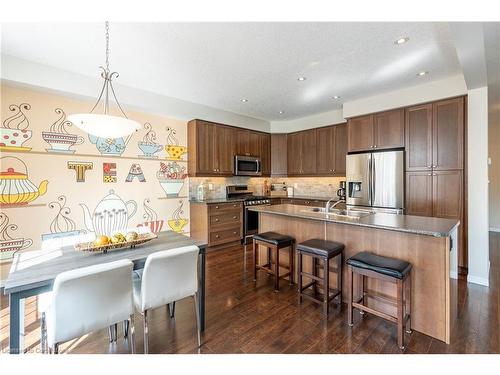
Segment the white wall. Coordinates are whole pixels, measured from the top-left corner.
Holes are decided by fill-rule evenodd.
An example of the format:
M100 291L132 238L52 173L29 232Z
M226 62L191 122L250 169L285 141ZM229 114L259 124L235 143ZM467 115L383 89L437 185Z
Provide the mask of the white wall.
M468 281L488 286L489 282L488 276L489 272L489 255L488 182L488 92L486 86L468 91L468 155L467 159L468 167L468 250Z
M270 123L264 120L253 118L214 108L126 86L115 84L118 99L124 108L156 114L187 121L196 118L234 125L262 131L270 131ZM79 99L96 100L102 82L96 71L96 77L89 77L39 64L7 55L1 55L1 77L7 84L26 86Z
M417 85L403 89L385 93L344 103L343 108L343 117L348 118L365 114L377 112L432 101L450 97L464 95L468 92L463 75L458 75L444 79Z
M345 122L343 115L343 111L340 109L338 109L301 118L292 120L284 121L271 121L270 128L272 133L287 133L302 130Z

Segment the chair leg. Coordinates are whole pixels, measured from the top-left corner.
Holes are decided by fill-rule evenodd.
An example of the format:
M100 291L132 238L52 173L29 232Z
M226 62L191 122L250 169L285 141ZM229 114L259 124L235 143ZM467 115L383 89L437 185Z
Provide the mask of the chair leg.
M328 258L324 258L323 260L324 276L323 274L324 284L324 300L323 304L324 312L325 317L328 318L329 310L329 262Z
M279 292L279 250L276 246L275 251L276 256L275 273L275 292Z
M144 334L144 354L148 354L148 323L147 310L145 310L143 314Z
M399 349L404 350L404 316L403 311L404 313L403 304L403 281L398 279L397 284L397 331L398 345Z
M303 255L300 251L298 254L298 281L297 279L298 284L299 302L299 304L301 304L303 299L302 296L302 269L303 265L302 264L302 259Z
M127 338L128 337L129 329L129 320L124 320L123 322L123 326L124 338Z
M46 322L46 316L45 312L42 312L40 322L41 335L40 339L41 353L46 355L47 351L47 341Z
M410 334L412 333L411 324L411 272L410 272L407 277L405 284L406 288L405 293L405 300L406 304L405 307L405 311L408 316L408 319L406 323L406 331L409 335Z
M130 333L130 338L129 336L131 350L131 354L135 354L136 353L135 344L135 331L134 320L134 316L135 315L131 314L129 320L127 321L128 325L127 323L129 329L128 330Z
M295 243L294 241L290 247L289 254L289 270L290 274L289 277L290 285L293 285L294 283L294 251Z
M254 266L254 281L257 281L257 274L258 256L257 247L255 239L253 241L253 248Z
M53 345L52 349L52 353L55 354L59 354L59 344L57 343Z
M353 285L353 272L351 266L348 266L348 286L349 290L348 295L348 324L351 328L353 325L353 305L352 307L353 299L353 294L354 290Z
M198 297L198 293L195 293L195 295L193 295L195 308L196 319L197 329L197 333L198 347L201 347L201 338L200 321Z
M169 304L167 304L167 308L169 312L169 316L172 320L175 316L175 301Z

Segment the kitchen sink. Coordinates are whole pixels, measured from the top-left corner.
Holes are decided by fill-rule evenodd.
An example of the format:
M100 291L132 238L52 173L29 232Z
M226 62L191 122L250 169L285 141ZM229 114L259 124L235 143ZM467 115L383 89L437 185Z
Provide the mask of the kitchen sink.
M365 210L345 209L331 209L328 213L325 208L319 207L313 207L301 210L304 212L321 215L322 216L334 216L357 219L368 216L373 214L375 212Z

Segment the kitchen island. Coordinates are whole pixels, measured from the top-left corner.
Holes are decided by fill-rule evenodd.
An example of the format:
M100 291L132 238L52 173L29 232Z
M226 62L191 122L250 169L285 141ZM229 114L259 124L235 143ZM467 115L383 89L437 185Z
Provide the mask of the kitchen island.
M269 206L260 206L249 208L259 213L259 232L273 231L292 236L299 242L314 238L320 238L340 242L345 245L344 260L361 251L367 251L380 255L404 260L413 264L411 285L412 329L448 343L450 342L450 330L452 309L450 283L450 275L456 275L457 229L460 223L456 220L381 213L375 213L357 218L333 215L328 215L322 212L315 212L314 208L286 204ZM377 280L368 280L367 287L371 294L391 298L396 294L395 285ZM395 314L396 305L369 298L367 304L389 314ZM343 301L347 302L349 286L344 281L342 291ZM311 261L307 255L304 259L304 267L306 271L311 271ZM330 276L330 286L336 287L336 276L333 272ZM284 251L280 256L280 263L289 264ZM260 248L259 261L264 262L264 251ZM347 267L343 267L344 280L347 280ZM354 290L358 290L359 286L355 278Z

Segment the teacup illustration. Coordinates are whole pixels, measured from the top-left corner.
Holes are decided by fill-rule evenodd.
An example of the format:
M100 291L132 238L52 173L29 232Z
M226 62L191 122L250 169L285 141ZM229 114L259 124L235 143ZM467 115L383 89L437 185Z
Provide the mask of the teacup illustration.
M168 154L170 159L177 160L181 160L181 156L186 153L187 153L187 147L183 146L173 145L168 145L164 147Z
M156 153L160 151L163 147L161 144L141 141L137 143L139 148L143 153L144 154L139 156L141 157L150 158L158 158L158 156L154 155Z
M76 152L70 149L73 145L79 145L84 142L84 138L75 134L60 133L48 132L42 132L42 136L43 140L47 142L52 148L46 149L47 152L68 153L68 154Z
M15 148L22 147L22 145L32 137L32 131L28 130L24 130L4 128L0 128L0 146L7 147Z
M30 239L16 238L18 239L12 239L0 240L0 261L7 261L11 260L16 252L27 248L33 244L33 241Z
M168 224L171 229L176 232L182 232L183 228L187 225L188 221L187 219L181 218L179 219L172 219L168 220Z
M164 220L151 220L153 221L149 221L142 223L138 224L137 227L147 227L150 229L151 233L158 233L162 230L164 222Z

